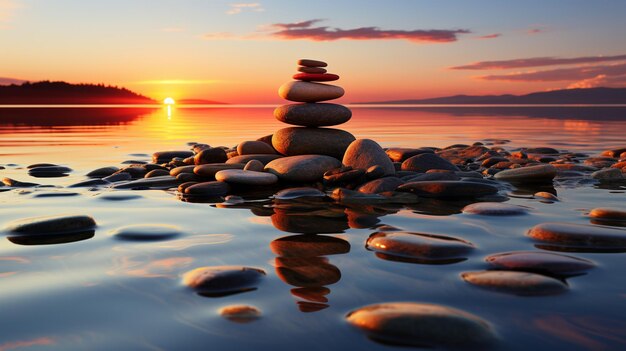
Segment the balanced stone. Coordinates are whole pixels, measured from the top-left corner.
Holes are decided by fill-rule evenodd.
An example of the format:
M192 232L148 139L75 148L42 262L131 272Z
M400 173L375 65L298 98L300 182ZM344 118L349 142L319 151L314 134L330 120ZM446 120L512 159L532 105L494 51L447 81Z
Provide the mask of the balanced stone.
M275 154L253 154L236 156L231 158L226 161L226 164L241 164L245 166L248 162L252 160L256 160L260 162L265 165L271 161L282 157L282 155Z
M90 230L95 228L96 224L95 220L92 217L83 215L76 215L74 216L52 216L28 218L12 222L7 226L6 231L12 234L28 235L65 233L70 232L76 232Z
M299 59L297 62L298 65L308 67L326 67L327 65L327 63L322 61L309 59Z
M525 296L540 295L549 295L561 293L567 290L568 286L560 280L546 276L534 273L513 271L481 271L477 272L466 272L461 275L464 280L470 284L496 291Z
M184 189L185 194L194 196L213 197L217 197L225 195L230 191L230 187L227 183L218 181L213 181L209 182L204 182L195 184L188 187Z
M576 257L559 254L540 251L516 251L491 255L485 259L492 267L497 269L526 271L560 275L580 274L596 266L591 261Z
M292 78L296 80L305 81L334 81L339 79L339 76L335 74L324 73L320 74L312 73L297 73L299 74L295 74Z
M402 170L407 171L425 172L429 170L434 169L457 171L460 170L455 165L437 155L429 153L423 153L411 157L405 160L402 164Z
M336 99L342 97L345 93L342 87L327 84L299 81L293 81L283 84L279 89L279 96L287 100L297 102L316 102Z
M256 284L267 274L263 270L256 268L237 266L216 266L212 267L203 267L197 268L188 272L183 275L183 284L193 289L204 296L215 297L224 296L256 289Z
M482 196L495 194L499 189L492 185L475 182L465 181L424 181L422 182L410 182L399 186L397 191L401 191L410 192L423 197L440 198L444 199L465 198L476 198Z
M370 139L359 139L352 142L345 151L342 163L347 166L357 169L362 169L366 170L373 166L379 166L383 168L383 176L395 174L395 169L391 160L379 144Z
M479 317L464 311L440 305L408 302L389 302L362 307L349 313L346 317L348 323L364 331L370 338L389 344L434 348L479 348L494 342L496 338L494 332L489 324Z
M346 150L351 142L355 140L353 135L345 131L337 129L325 128L288 127L279 130L274 133L272 139L272 146L280 153L289 156L304 155L311 154L331 156L338 159L342 159Z
M262 154L274 154L277 152L269 145L261 141L244 141L237 146L237 151L238 155Z
M506 170L496 173L495 178L499 180L522 183L540 183L551 182L558 172L555 167L549 164L542 165L530 166Z
M386 255L411 259L426 260L447 260L466 257L466 255L475 248L471 243L464 240L448 236L399 231L393 231L391 232L378 232L371 235L366 242L366 248L375 252Z
M155 163L162 163L171 161L173 158L177 157L184 158L188 157L193 156L193 152L189 151L163 151L159 152L155 152L152 156L152 162Z
M529 210L525 207L508 204L493 202L478 202L464 207L462 211L465 213L492 216L520 215L526 214Z
M195 165L207 164L214 163L221 163L227 161L227 156L225 151L221 148L207 148L202 150L194 156L194 161Z
M297 104L290 104L279 106L274 111L274 115L276 119L284 123L295 125L311 127L330 126L342 124L350 120L352 114L350 109L338 104L326 103L301 103Z
M549 222L536 225L528 231L527 235L534 239L545 242L561 246L571 247L579 247L591 249L609 249L622 250L626 249L626 230L619 229L607 226L566 223Z
M329 156L319 155L300 155L281 158L271 161L265 166L265 170L277 175L281 180L295 182L312 182L321 180L325 172L332 169L340 167L342 163L337 159Z
M241 163L237 163L233 162L234 163L220 163L206 164L197 166L193 169L193 173L202 177L210 178L214 179L215 175L218 171L229 169L243 169L245 165Z
M302 66L297 68L297 70L300 72L307 73L322 74L327 72L328 71L324 68L320 67L313 67Z
M235 169L227 170L218 171L215 175L216 181L222 181L228 183L234 184L251 185L269 185L278 182L278 177L272 173L252 171L243 170Z

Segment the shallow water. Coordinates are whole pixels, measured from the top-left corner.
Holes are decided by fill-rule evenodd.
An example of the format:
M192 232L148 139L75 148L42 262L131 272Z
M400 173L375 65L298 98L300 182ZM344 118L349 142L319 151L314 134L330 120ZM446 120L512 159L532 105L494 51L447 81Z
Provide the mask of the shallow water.
M44 215L85 214L94 217L98 225L94 235L71 243L47 245L20 245L7 240L0 240L1 324L0 349L109 350L113 349L180 350L219 349L317 350L322 349L390 350L399 348L372 341L344 321L347 312L374 303L401 301L436 303L464 310L489 321L498 335L495 350L614 350L626 348L626 281L622 275L626 264L623 253L573 252L567 254L593 261L598 265L586 274L566 279L570 290L560 295L523 297L473 287L459 278L462 272L486 269L485 256L515 250L541 250L524 233L541 222L591 223L587 212L597 206L626 209L626 187L622 184L607 186L589 182L557 181L551 189L508 189L509 203L530 207L530 213L522 216L482 216L459 213L465 203L425 201L412 207L352 207L323 206L315 211L279 211L272 208L272 201L249 197L245 205L229 208L179 201L174 191L129 191L70 189L62 187L85 179L84 173L101 166L118 166L125 160L149 160L153 151L188 149L187 142L232 146L243 140L253 140L281 128L268 107L230 108L175 108L169 117L165 109L0 109L0 160L0 176L54 186L0 191L0 226L17 219ZM501 145L509 151L522 146L546 146L593 155L607 148L625 144L626 108L609 107L545 108L374 108L354 107L352 121L340 127L359 137L376 139L381 145L414 147L511 140ZM383 224L409 231L452 236L474 243L477 248L459 263L439 264L393 261L365 249L365 240ZM181 275L197 266L240 265L262 268L267 274L256 290L222 297L201 297L181 284ZM277 257L270 246L273 240L312 230L325 231L349 244L349 252L321 257L304 253L292 260ZM131 224L162 224L179 226L184 234L164 241L124 241L111 236L113 230ZM218 315L219 308L234 304L254 305L262 311L262 318L246 324L235 323ZM64 165L75 171L62 178L30 178L25 166L42 162ZM530 197L536 190L554 191L562 201L547 203ZM307 274L307 284L284 272L290 269ZM135 195L127 200L106 199L110 195Z

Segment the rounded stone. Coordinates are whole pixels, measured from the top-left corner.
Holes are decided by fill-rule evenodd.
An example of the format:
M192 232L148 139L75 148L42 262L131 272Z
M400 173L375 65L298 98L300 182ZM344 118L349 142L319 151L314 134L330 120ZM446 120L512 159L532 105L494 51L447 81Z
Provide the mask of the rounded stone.
M217 297L229 295L256 289L256 286L262 278L266 275L265 271L257 268L238 266L214 266L210 267L199 267L184 274L182 280L183 284L194 290L204 296L213 297Z
M335 81L339 79L339 76L335 74L325 73L297 73L299 74L295 74L292 78L296 80L305 81Z
M538 192L533 195L535 198L539 198L551 201L559 201L558 197L555 195L551 193L541 191L543 192Z
M260 172L264 170L264 166L266 166L261 162L257 160L254 159L247 162L243 169L247 171L255 171Z
M159 151L161 152L157 152L153 153L152 158L152 162L158 164L168 162L177 157L184 158L190 157L194 155L193 152L189 151Z
M394 162L402 162L413 156L425 153L434 153L433 149L425 148L416 148L418 149L410 148L387 148L386 152L390 159Z
M494 202L481 202L477 203L471 204L463 208L462 212L472 214L492 216L501 216L522 215L528 213L528 209L524 207L520 206L502 203Z
M5 230L12 234L28 235L45 234L52 234L76 232L91 230L96 227L96 222L92 217L84 215L75 215L71 216L51 216L27 218L15 221L8 224Z
M211 197L217 197L225 195L230 191L230 187L227 183L218 181L212 181L210 182L204 182L192 185L184 189L186 195L198 196Z
M318 67L311 67L302 66L297 68L297 70L300 72L307 73L322 74L327 72L328 71L324 68Z
M563 282L557 279L535 273L512 271L479 271L477 272L464 272L461 276L465 281L473 285L501 292L524 296L533 296L558 294L568 290L568 286Z
M39 167L35 167L28 170L28 175L35 177L59 177L66 176L68 172L72 172L72 168L61 166L41 166Z
M402 170L406 171L425 172L429 170L434 169L457 171L460 170L455 165L437 155L430 153L423 153L411 157L402 162Z
M269 185L278 182L278 178L275 174L264 172L250 171L235 169L229 170L223 170L216 173L215 176L216 180L224 182L233 184L252 185Z
M544 165L537 165L505 170L495 174L495 179L504 181L520 183L551 183L557 173L557 169L553 166L549 164Z
M316 102L336 99L342 97L345 93L344 89L338 86L326 84L300 81L293 81L283 84L279 89L279 96L287 100L297 102Z
M275 109L273 113L276 119L284 123L295 125L311 127L332 126L342 124L350 120L352 114L351 110L344 106L338 104L326 103L301 103L299 104L289 104L280 106Z
M310 59L299 59L297 62L298 65L308 67L327 67L327 63L322 61Z
M269 145L261 141L245 141L237 145L237 151L238 155L264 154L276 154L275 150Z
M358 189L359 192L369 194L376 194L386 192L394 191L401 185L405 183L402 179L395 177L385 177L370 181L360 186Z
M199 165L193 169L193 173L199 176L214 179L216 173L222 170L233 169L243 169L244 164L238 163L219 163Z
M187 165L185 166L176 167L172 169L171 169L169 173L170 175L175 177L179 175L179 174L188 173L192 173L193 175L193 171L196 166L194 165Z
M602 181L620 181L624 179L624 177L620 169L614 168L607 168L609 169L604 169L596 171L591 174L591 179L596 179Z
M245 305L229 305L221 308L218 312L221 316L233 322L240 323L248 323L258 319L261 317L261 310L253 306Z
M463 181L422 181L418 182L411 182L400 185L396 191L410 192L423 197L448 199L463 198L475 198L483 196L496 194L499 190L494 186L477 182Z
M324 173L330 170L341 166L341 162L337 159L329 156L319 155L300 155L281 158L271 161L265 166L265 170L278 176L281 180L293 182L314 182L322 179Z
M173 187L177 187L181 182L175 177L169 175L161 176L149 178L144 178L124 183L121 183L113 185L112 188L117 189L168 189Z
M298 187L296 188L290 188L282 190L277 193L273 195L273 199L286 201L287 200L292 200L304 198L322 198L326 197L326 194L318 189L310 187Z
M619 220L626 221L626 210L617 209L609 208L595 208L590 211L589 216L592 218L596 219L615 220Z
M350 250L350 244L345 240L331 236L321 235L294 235L273 240L270 244L271 250L277 255L283 257L312 257L332 255L348 253Z
M159 169L155 169L145 174L144 178L151 178L163 176L168 176L170 175L170 171L168 170Z
M576 257L559 254L540 251L517 251L513 252L501 253L488 256L485 260L490 266L496 269L533 272L560 275L573 275L580 274L595 267L595 264L591 261Z
M422 261L447 261L465 258L474 248L471 243L458 238L448 236L401 231L393 231L391 232L377 232L371 235L366 242L366 248L379 254L384 258L393 259L393 258L413 260L417 262Z
M342 163L355 169L362 169L366 170L373 166L379 166L383 168L384 172L383 176L395 174L395 168L391 160L379 144L370 139L359 139L352 142L345 151Z
M337 159L342 159L346 150L351 142L355 140L354 136L348 132L339 129L323 128L289 127L278 130L274 133L272 139L272 145L278 152L284 155L290 156L314 154L331 156Z
M388 344L431 348L452 347L476 348L493 343L497 337L489 324L479 317L464 311L444 306L432 304L407 302L389 302L362 307L349 313L346 317L348 323L364 331L372 339Z
M87 177L94 178L101 178L112 175L113 174L118 171L119 171L119 167L110 166L108 167L104 167L93 170L86 174Z
M195 165L209 164L214 163L223 163L228 159L225 150L218 148L205 148L198 153L194 157L194 161Z
M144 225L139 225L130 225L118 228L110 232L112 236L118 239L128 241L158 241L171 239L183 234L179 227L170 225L161 224L155 225L156 224Z
M605 249L612 250L626 250L626 230L619 229L606 226L551 222L536 225L528 231L527 235L536 240L559 246L576 247L601 250Z
M242 155L236 156L231 158L226 161L227 164L241 164L245 166L248 162L252 160L256 160L260 162L265 165L271 161L280 158L284 156L276 154L251 154L249 155Z

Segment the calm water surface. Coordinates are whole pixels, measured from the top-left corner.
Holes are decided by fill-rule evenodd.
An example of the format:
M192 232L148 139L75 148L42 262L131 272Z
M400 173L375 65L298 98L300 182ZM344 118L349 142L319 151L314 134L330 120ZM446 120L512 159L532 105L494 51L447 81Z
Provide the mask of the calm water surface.
M551 189L509 189L509 203L531 207L529 215L508 217L477 216L459 213L465 202L426 202L410 207L323 208L316 211L287 212L288 221L276 214L271 201L256 197L238 208L220 208L214 204L181 203L174 191L128 191L68 189L62 187L86 179L84 173L102 166L119 166L125 160L148 160L154 151L188 149L187 142L232 146L243 140L253 140L284 127L273 118L271 107L229 108L175 108L169 117L165 109L0 108L0 172L1 176L52 186L0 192L0 224L39 215L82 214L93 216L99 225L92 239L53 245L22 245L0 239L0 350L27 349L40 350L265 350L393 350L399 347L375 343L343 321L347 312L372 303L403 301L435 303L462 309L488 320L499 335L495 350L617 350L626 348L626 279L622 276L626 265L623 253L569 253L595 262L598 266L587 274L567 279L570 291L556 296L520 297L472 287L460 278L461 272L487 269L484 259L489 254L517 250L539 250L525 234L533 225L544 222L590 223L587 212L596 206L626 208L625 186L561 180ZM626 144L626 108L364 108L353 108L353 120L340 127L360 138L373 138L384 146L416 147L511 140L501 146L511 150L521 146L546 146L593 155L609 147ZM477 249L462 262L441 265L392 261L381 258L365 248L365 240L383 224L410 231L459 237L475 244ZM198 296L180 284L182 274L198 266L243 265L264 269L268 274L255 291L215 298ZM302 234L302 228L320 228L331 228L332 236L345 241L348 253L317 257L300 257L295 266L274 253L270 245L275 239ZM132 224L164 224L180 226L185 234L173 240L153 242L122 241L111 236L113 229ZM245 325L219 317L218 309L231 304L250 304L264 311L260 319ZM66 165L75 171L63 178L31 178L26 171L27 165L44 162ZM548 203L529 198L537 190L557 192L561 202ZM110 193L138 195L124 202L105 199ZM292 268L306 277L306 283L281 271L280 267Z

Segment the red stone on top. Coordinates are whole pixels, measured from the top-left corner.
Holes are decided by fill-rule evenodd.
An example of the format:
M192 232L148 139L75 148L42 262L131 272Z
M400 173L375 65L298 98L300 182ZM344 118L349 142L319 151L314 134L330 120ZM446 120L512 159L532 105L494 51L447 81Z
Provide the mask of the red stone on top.
M325 74L303 73L298 73L293 76L293 79L303 81L334 81L339 79L339 76L335 74L323 73Z

